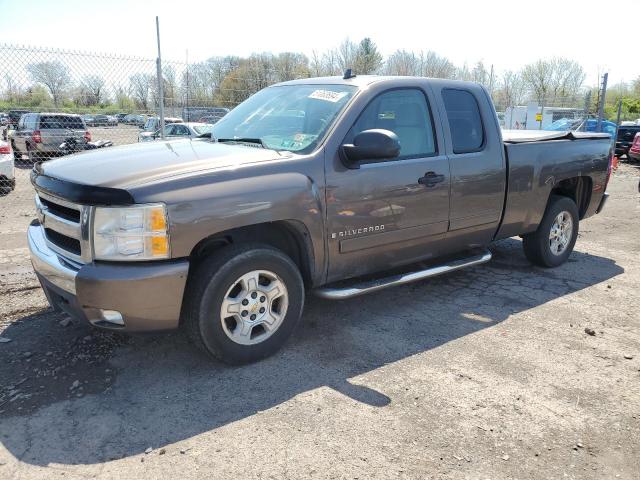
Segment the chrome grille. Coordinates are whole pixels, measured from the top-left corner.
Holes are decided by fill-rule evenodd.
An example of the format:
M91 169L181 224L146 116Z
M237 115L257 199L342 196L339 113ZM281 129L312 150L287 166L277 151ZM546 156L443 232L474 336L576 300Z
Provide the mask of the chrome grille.
M90 206L78 205L42 192L38 192L35 199L38 216L47 244L51 250L75 264L89 263L92 259L91 243L89 233L91 215Z

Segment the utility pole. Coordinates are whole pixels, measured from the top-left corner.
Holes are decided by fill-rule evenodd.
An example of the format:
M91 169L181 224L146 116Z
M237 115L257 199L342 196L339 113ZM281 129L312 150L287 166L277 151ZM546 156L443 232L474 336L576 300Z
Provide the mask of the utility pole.
M598 132L602 132L602 123L604 115L604 109L606 93L608 77L608 73L604 73L601 88L601 92L599 96L598 115L596 130Z
M490 71L489 84L489 90L490 96L493 100L493 96L494 76L494 66L492 63Z
M158 49L157 64L157 79L158 83L159 105L160 129L160 135L163 140L165 137L165 132L164 103L163 80L161 58L160 36L159 27L159 18L160 17L156 16L157 44Z
M591 104L591 91L589 90L586 95L585 98L584 111L583 116L584 116L581 128L582 131L587 131L587 126L589 115L590 108Z
M189 111L189 93L190 89L189 76L189 60L188 49L186 49L186 89L185 104L186 108L183 108L183 116L187 122L191 121Z

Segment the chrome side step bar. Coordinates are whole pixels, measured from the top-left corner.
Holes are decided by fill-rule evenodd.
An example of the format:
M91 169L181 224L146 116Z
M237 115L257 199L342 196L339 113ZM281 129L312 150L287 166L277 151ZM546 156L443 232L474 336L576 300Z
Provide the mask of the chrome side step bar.
M357 283L342 288L328 286L319 288L314 290L314 294L322 298L337 300L350 298L369 293L389 287L401 285L421 280L468 267L485 263L491 260L492 255L488 250L483 253L462 259L452 261L445 264L431 267L425 269Z

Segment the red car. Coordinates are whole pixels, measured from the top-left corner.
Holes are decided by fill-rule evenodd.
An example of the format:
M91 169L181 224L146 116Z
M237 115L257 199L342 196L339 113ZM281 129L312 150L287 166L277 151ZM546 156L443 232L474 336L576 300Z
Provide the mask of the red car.
M634 140L628 152L627 157L635 161L640 161L640 132L635 135Z

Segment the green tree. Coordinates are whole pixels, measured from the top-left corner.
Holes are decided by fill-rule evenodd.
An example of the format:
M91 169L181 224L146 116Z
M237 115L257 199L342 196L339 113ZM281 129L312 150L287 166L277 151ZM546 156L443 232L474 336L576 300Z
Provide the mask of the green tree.
M383 64L383 58L377 48L376 44L368 37L362 39L356 50L355 58L353 66L356 74L372 74L378 72L381 68Z

